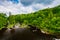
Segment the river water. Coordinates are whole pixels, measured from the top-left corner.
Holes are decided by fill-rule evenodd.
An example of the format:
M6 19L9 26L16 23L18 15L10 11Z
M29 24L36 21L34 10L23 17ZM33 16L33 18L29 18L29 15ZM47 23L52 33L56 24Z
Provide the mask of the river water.
M39 32L33 32L26 28L19 28L15 29L8 29L2 32L1 30L0 33L0 40L56 40L58 39L54 39L54 37L50 35L42 34L37 33Z

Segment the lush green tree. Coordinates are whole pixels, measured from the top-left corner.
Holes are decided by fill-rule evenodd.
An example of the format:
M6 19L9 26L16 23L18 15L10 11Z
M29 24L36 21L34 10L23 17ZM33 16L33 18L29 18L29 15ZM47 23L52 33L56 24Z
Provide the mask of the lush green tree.
M9 20L10 24L15 24L15 17L16 16L12 15L8 17L8 22Z
M7 21L7 19L6 14L0 13L0 29L6 26L3 25L6 25Z
M15 15L11 15L8 17L8 21L9 20L11 24L18 23L19 21L19 23L28 25L29 24L34 25L43 30L50 33L60 33L60 6L56 6L58 7L44 9L42 10L40 10L36 12L27 14Z

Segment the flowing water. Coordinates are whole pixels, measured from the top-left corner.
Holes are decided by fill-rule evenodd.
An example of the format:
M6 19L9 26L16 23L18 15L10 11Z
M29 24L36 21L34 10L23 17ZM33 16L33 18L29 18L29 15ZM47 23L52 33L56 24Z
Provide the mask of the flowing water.
M53 36L52 35L42 34L44 33L39 34L38 32L33 32L29 29L25 28L19 28L15 29L8 29L0 30L0 40L55 40Z

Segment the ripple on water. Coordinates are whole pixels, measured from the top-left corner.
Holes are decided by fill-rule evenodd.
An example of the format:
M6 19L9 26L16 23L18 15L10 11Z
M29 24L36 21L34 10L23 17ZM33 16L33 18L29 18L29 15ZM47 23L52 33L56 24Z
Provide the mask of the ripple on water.
M24 28L19 28L17 29L13 29L15 30L14 33L11 33L11 29L9 29L6 31L4 33L2 38L0 38L0 40L53 40L52 36L44 34L38 35L40 34L37 35L35 31L34 33L28 29ZM1 35L1 34L0 33L0 35Z

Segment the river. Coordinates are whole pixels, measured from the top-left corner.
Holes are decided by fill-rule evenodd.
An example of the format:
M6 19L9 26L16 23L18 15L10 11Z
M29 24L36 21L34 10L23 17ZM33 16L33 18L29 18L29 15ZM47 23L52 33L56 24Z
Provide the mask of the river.
M55 38L51 35L43 34L44 33L39 34L38 32L32 32L30 29L26 28L17 28L15 29L5 29L5 31L3 30L1 31L0 29L0 40L56 40L58 39L53 39ZM2 31L3 31L3 32L2 33Z

